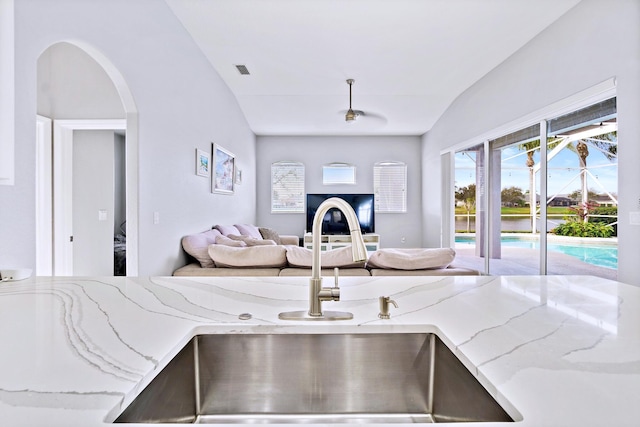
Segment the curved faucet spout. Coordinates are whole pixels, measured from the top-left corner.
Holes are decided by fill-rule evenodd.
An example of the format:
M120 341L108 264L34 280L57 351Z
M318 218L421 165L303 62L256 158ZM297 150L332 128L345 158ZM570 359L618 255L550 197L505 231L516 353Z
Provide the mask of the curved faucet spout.
M334 288L322 288L320 244L322 219L331 208L336 208L344 213L349 226L352 244L352 258L354 262L365 261L368 256L357 216L349 204L341 198L334 197L326 200L319 206L315 214L312 226L312 276L309 283L309 311L302 311L284 312L279 314L279 319L290 320L345 320L352 319L353 315L347 312L331 311L323 313L321 305L322 301L338 301L340 297L336 273L336 282Z
M349 226L352 244L352 258L354 262L363 261L367 259L366 247L363 240L360 227L359 222L355 213L349 204L343 199L337 197L333 197L324 201L318 208L315 214L312 226L312 275L310 281L309 309L308 316L320 318L323 317L321 305L322 300L328 300L321 295L322 287L320 247L321 245L321 227L324 216L330 209L335 208L339 209L345 216ZM327 299L336 301L340 298L338 289Z
M331 208L336 208L343 212L347 220L349 226L352 244L352 258L354 262L366 261L367 257L367 253L365 244L362 235L359 222L357 216L350 205L343 199L337 197L333 197L324 201L318 208L315 214L312 225L312 248L313 252L312 263L312 279L321 279L320 243L322 222L325 215Z

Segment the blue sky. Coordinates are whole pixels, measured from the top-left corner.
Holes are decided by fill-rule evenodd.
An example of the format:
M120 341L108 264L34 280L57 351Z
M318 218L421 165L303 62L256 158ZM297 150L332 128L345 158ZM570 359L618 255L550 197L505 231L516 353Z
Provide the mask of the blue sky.
M556 193L568 194L580 188L578 155L565 148L548 163L548 191L550 196ZM526 160L526 154L515 147L503 149L502 156L502 188L514 186L521 188L523 192L528 189L529 171L525 164ZM589 146L589 155L587 159L587 165L589 170L605 188L609 192L615 195L617 191L617 160L610 161L600 152L595 148ZM461 153L456 153L456 162L455 183L456 187L464 187L475 182L475 162L467 156ZM598 193L604 193L603 188L597 183L595 179L588 176L588 188ZM539 155L536 151L534 155L535 162L539 163Z

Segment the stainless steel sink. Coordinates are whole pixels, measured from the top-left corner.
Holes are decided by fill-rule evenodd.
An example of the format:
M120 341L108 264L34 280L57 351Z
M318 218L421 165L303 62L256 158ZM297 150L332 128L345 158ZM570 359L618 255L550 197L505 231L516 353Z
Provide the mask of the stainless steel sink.
M195 336L149 384L117 418L115 423L184 423L188 424L243 423L415 423L489 421L508 422L514 421L436 335L428 333L368 333L364 334L216 334Z

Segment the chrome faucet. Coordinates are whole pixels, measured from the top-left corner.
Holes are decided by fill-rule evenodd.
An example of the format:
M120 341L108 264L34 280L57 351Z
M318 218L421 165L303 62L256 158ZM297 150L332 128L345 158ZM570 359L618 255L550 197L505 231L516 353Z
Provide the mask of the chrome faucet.
M334 197L326 200L318 207L313 220L312 229L312 267L309 291L309 308L308 312L303 311L285 312L279 314L279 319L290 320L347 320L353 318L352 313L328 311L322 312L321 301L339 301L340 295L336 271L335 287L331 288L322 288L321 265L320 246L322 219L331 208L336 208L343 212L348 222L351 238L352 256L353 262L365 261L368 256L357 217L350 205L341 198Z

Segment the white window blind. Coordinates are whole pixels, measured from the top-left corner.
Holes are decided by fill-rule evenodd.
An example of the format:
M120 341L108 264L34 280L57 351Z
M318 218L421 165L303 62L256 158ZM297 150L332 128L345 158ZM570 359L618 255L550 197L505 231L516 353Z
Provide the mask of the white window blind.
M394 213L402 213L406 212L406 199L407 167L405 163L401 162L379 162L374 164L374 180L375 212Z
M305 191L304 187L305 171L304 164L297 162L280 161L271 164L271 213L304 213L305 209Z

